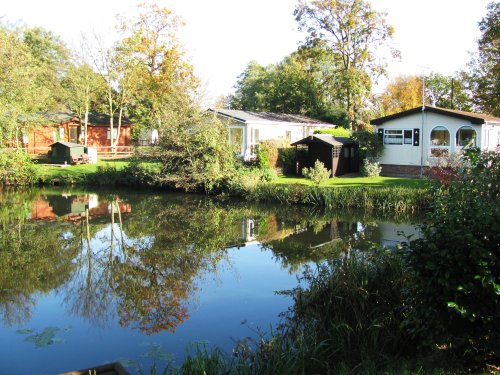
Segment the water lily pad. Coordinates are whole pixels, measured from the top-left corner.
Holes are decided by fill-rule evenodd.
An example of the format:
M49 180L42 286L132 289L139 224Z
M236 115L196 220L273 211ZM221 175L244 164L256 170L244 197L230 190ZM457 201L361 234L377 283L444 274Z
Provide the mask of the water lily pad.
M32 329L19 329L15 331L17 332L16 333L24 335L26 334L30 334L34 332L34 330Z
M60 329L56 327L49 327L44 329L41 333L29 336L24 340L28 342L34 343L36 348L40 348L49 346L58 343L62 341L60 338L56 338L55 335Z

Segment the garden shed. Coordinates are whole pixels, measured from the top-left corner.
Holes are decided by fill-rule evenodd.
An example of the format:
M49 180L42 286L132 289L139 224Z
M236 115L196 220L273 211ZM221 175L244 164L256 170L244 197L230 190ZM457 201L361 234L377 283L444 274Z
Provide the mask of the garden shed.
M51 162L54 164L72 164L74 159L82 159L83 155L85 154L84 145L69 142L59 141L50 145L51 150L50 155Z
M349 138L343 138L337 137L327 134L314 134L291 144L297 148L301 148L305 151L302 157L297 157L298 170L300 173L303 167L313 167L316 160L321 161L327 169L331 170L331 176L337 176L349 173L355 173L359 171L359 148L356 142ZM301 155L298 151L296 155Z

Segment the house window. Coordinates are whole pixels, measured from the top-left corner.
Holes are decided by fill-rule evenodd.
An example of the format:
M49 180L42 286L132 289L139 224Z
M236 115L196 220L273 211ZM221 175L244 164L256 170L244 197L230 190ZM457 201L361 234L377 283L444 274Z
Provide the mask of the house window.
M450 148L450 134L448 130L443 126L437 126L431 131L430 140L430 153L432 157L445 157L449 156Z
M234 145L239 154L242 155L243 153L243 128L239 127L231 127L233 128L229 128L229 144Z
M475 147L476 145L476 133L474 129L470 126L464 126L460 128L459 128L456 134L456 146L463 147Z
M251 137L250 148L251 154L252 156L256 155L259 141L259 129L255 129L255 128L251 130Z
M59 128L59 139L57 140L64 140L65 131L64 130L66 129L62 128Z
M289 143L290 141L291 143L292 133L291 131L290 131L286 131L285 133L285 137Z
M112 128L113 132L113 140L116 140L118 135L118 128ZM111 138L111 133L109 128L107 131L107 139L110 140Z
M403 145L401 144L412 145L413 143L413 130L394 130L384 129L384 144L393 145Z
M401 130L391 130L385 129L384 132L384 144L386 144L395 145L393 144L399 145L403 144L403 131Z
M413 131L411 130L404 130L403 134L404 138L404 144L411 145L413 144Z

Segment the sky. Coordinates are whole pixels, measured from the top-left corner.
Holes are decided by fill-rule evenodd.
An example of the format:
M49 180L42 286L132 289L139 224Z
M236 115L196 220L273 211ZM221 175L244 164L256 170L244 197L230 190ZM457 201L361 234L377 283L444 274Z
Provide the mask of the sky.
M96 32L111 41L115 36L116 14L132 14L137 4L143 2L153 2L172 9L185 23L180 32L180 39L197 74L201 78L208 102L213 101L218 97L232 92L238 76L243 72L250 61L254 60L263 65L278 63L287 55L297 49L304 37L298 30L292 11L299 0L85 0L2 0L0 4L0 22L21 23L30 26L39 26L52 31L63 39L69 46L78 47L81 33ZM486 6L491 0L370 0L374 10L386 13L386 19L395 29L393 44L401 53L401 61L388 61L389 80L401 74L425 74L436 72L449 75L464 67L469 59L469 53L476 50L476 41L480 35L477 24L486 13ZM375 90L381 91L388 79L380 81Z

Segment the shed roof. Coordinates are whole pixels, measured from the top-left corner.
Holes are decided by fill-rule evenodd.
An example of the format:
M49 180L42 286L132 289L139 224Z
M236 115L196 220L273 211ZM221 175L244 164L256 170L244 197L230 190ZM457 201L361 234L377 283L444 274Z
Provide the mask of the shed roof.
M299 145L303 144L308 145L314 143L322 143L327 144L333 146L341 146L345 144L351 144L355 142L352 139L343 137L335 137L329 134L315 134L290 144L293 145Z
M480 114L476 113L450 109L430 106L421 106L412 109L400 112L387 116L371 120L370 123L373 125L380 125L385 122L395 119L418 113L425 111L445 115L470 121L471 123L481 125L487 122L500 122L500 118L484 114Z
M55 145L60 144L69 148L78 147L84 147L84 145L70 142L62 141L58 141L54 143L49 146L51 147Z
M63 123L71 121L78 121L78 117L75 113L65 112L48 112L43 114L44 117L48 119L52 123ZM102 113L89 113L88 118L88 122L90 126L109 126L110 120L110 116L106 114ZM122 126L126 126L131 125L131 121L127 117L122 117ZM117 125L118 121L118 115L114 115L114 124Z
M308 117L302 115L266 112L258 112L239 110L217 109L218 110L208 109L208 111L245 123L253 122L251 123L258 122L263 123L267 122L280 123L290 123L306 125L326 125L335 126L335 125L327 123Z

